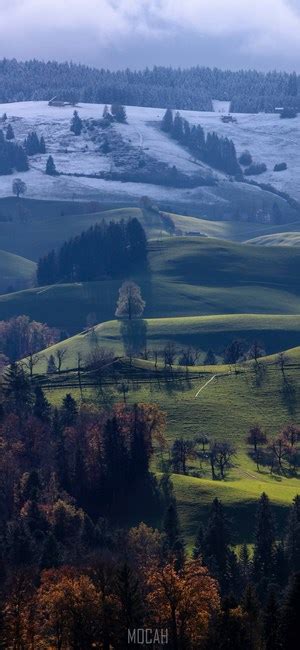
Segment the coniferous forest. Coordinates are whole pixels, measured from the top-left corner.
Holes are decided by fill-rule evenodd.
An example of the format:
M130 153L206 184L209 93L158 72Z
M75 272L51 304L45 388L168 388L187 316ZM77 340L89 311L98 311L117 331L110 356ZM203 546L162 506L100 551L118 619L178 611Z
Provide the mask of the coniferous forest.
M108 277L124 277L137 267L141 268L145 266L147 258L147 241L145 232L138 219L134 218L126 222L122 221L118 223L114 222L97 224L77 237L65 242L57 252L53 250L48 254L40 259L38 263L37 278L39 285L52 284L59 281L72 281L76 280L83 281L99 280Z
M300 77L294 73L276 72L264 73L253 70L244 70L236 71L213 69L199 66L187 69L156 67L139 71L125 70L117 72L101 69L101 60L97 69L71 63L44 62L33 60L25 62L3 59L0 63L0 102L48 100L56 95L69 102L118 103L129 105L163 107L169 106L181 109L212 111L211 99L232 100L232 112L256 113L261 111L272 112L276 106L288 106L300 110Z

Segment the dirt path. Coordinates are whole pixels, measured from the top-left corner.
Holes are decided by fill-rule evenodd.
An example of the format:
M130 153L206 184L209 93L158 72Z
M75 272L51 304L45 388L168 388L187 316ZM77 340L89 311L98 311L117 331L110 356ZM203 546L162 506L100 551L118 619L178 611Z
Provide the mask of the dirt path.
M209 379L202 387L200 387L195 396L196 399L200 393L218 376L216 375L215 375Z

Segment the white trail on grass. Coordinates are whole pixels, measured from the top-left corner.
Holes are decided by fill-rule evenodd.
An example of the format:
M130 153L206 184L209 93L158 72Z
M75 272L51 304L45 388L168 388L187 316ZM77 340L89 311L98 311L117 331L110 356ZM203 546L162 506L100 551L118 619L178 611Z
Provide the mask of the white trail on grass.
M215 375L209 379L202 387L200 387L195 396L196 399L198 396L208 385L209 384L215 379L217 375Z

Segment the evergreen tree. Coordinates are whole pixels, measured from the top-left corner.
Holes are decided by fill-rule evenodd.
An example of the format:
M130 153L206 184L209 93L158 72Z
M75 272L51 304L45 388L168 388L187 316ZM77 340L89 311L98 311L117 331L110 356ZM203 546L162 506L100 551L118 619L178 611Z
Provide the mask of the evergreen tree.
M179 570L183 567L185 555L184 549L184 545L182 540L178 517L176 500L174 499L167 509L165 514L164 521L165 545L165 551L168 559L174 559L176 570Z
M262 635L264 642L264 650L280 650L281 646L280 641L279 627L280 621L280 613L279 606L277 601L275 589L271 588L269 591L267 600L266 605L263 612L262 619L263 630L262 631Z
M43 136L41 136L40 141L39 147L39 151L41 154L45 154L46 152L46 145L45 140Z
M54 356L55 355L51 354L48 359L47 366L47 373L49 374L53 374L57 372L57 369L55 361Z
M287 528L285 543L285 547L288 564L290 572L300 572L300 496L297 494L293 501L292 507L290 509Z
M35 400L33 410L34 415L39 419L44 422L50 422L51 416L51 410L52 412L51 406L49 402L46 398L44 392L40 386L36 386L34 390L35 396Z
M164 132L171 133L173 128L173 113L171 109L169 107L166 111L162 120L161 127Z
M126 123L127 119L126 110L124 106L118 103L115 103L111 105L111 114L115 119L117 122L122 123Z
M64 427L70 427L76 424L78 414L78 410L76 401L71 394L66 394L65 398L64 396L62 407L60 413L60 418L61 422Z
M294 650L299 643L300 633L300 573L292 575L291 580L285 595L283 606L281 612L281 644L280 648L283 650Z
M30 381L24 370L20 364L13 362L4 375L4 395L6 399L5 407L9 410L11 410L15 413L22 419L28 415L31 408L33 398L32 394Z
M7 130L6 133L6 139L9 141L14 139L15 137L13 129L11 125L12 124L8 124Z
M216 498L213 501L206 527L204 531L202 546L204 563L209 567L215 577L220 581L220 585L223 591L227 591L230 585L230 569L229 564L231 539L229 522L225 514L223 506L220 500Z
M255 542L253 560L253 572L255 580L258 584L262 581L270 579L273 573L274 567L274 548L275 538L274 523L269 500L267 495L264 492L259 499L256 520Z
M147 256L147 240L146 235L144 229L137 218L132 218L126 225L126 237L127 237L130 254L130 259L134 265L139 264L141 265L146 262Z
M73 132L75 136L79 136L80 135L82 131L83 125L81 118L79 116L77 111L75 110L73 114L73 118L72 119L70 128L71 132Z
M183 139L184 134L183 127L183 120L179 112L176 112L174 119L173 126L171 134L174 139L180 142L182 142L184 138Z
M53 157L50 155L47 160L46 167L46 174L52 176L56 176L58 173L56 169L56 168Z

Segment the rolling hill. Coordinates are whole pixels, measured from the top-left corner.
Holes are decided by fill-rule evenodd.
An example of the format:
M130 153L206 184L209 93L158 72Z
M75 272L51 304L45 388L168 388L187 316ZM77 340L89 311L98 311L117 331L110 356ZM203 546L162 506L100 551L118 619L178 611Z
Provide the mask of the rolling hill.
M300 285L296 270L300 261L300 249L286 247L268 248L248 246L203 237L177 237L149 243L149 269L147 273L134 277L141 286L146 303L145 318L153 318L247 313L278 314L300 314ZM71 334L84 329L88 313L94 312L99 323L113 319L120 280L105 280L100 282L61 284L31 289L0 297L0 319L24 313L35 319L66 330Z
M30 260L0 249L0 292L4 293L8 291L8 290L13 291L19 290L33 285L35 281L36 264Z
M222 499L231 518L238 524L239 536L234 542L252 541L253 526L252 522L258 498L263 491L267 492L281 521L286 517L288 506L299 489L299 480L297 476L271 474L268 467L261 466L258 471L245 440L248 429L258 423L266 433L269 440L287 424L293 422L300 425L300 386L298 381L300 364L300 347L286 351L285 377L281 372L277 355L265 359L264 370L258 379L251 364L246 365L236 373L232 368L223 366L218 373L217 368L195 368L187 380L171 381L157 380L153 363L140 362L148 371L148 381L129 383L129 391L126 396L127 403L157 403L166 414L167 418L166 438L170 444L177 438L193 439L203 432L211 439L231 442L236 448L236 458L224 481L212 481L208 463L199 463L197 459L189 461L190 475L172 475L185 539L191 543L195 535L198 524L207 514L207 507L216 496ZM102 392L94 391L91 387L83 388L82 400L106 404L106 400L122 401L122 395L115 385L106 391L102 385ZM48 388L48 396L54 404L59 404L66 393L71 391L80 400L79 388L69 388L70 376L66 374L59 379L58 388ZM85 344L79 344L80 336L63 343L82 350ZM160 469L159 453L152 467L157 473ZM112 328L112 324L107 324L107 332Z
M21 204L14 197L0 198L0 239L2 248L12 253L37 261L40 256L59 246L66 240L79 234L93 225L102 221L117 221L135 216L141 221L149 239L158 239L170 237L158 215L148 210L142 210L134 205L117 208L112 208L104 203L98 203L62 201L52 201L22 198ZM232 221L219 221L204 219L199 216L190 216L167 212L171 218L178 233L188 236L197 234L229 241L256 243L256 238L273 237L275 242L278 233L278 244L285 234L287 229L297 237L299 232L300 226L298 221L282 225L277 225ZM26 221L22 222L19 217L20 204L27 215Z
M200 365L207 350L212 348L217 355L222 355L224 349L228 343L235 339L244 340L249 347L254 340L259 340L268 354L272 354L284 350L290 345L300 346L300 316L293 315L285 316L244 314L234 315L186 317L152 319L144 320L145 330L145 340L144 347L148 349L151 359L153 350L162 350L165 345L170 342L174 343L179 354L182 348L191 346L201 351L199 358ZM47 359L58 349L66 350L64 361L64 369L75 369L79 352L83 362L93 350L95 345L113 350L116 356L121 356L125 355L120 329L121 325L120 321L110 321L101 324L94 328L76 335L44 351L41 361L35 368L35 372L46 372L47 366Z
M278 232L273 234L265 235L260 236L249 240L245 243L253 245L266 246L300 246L300 232L298 231L296 232L284 232L280 233Z

